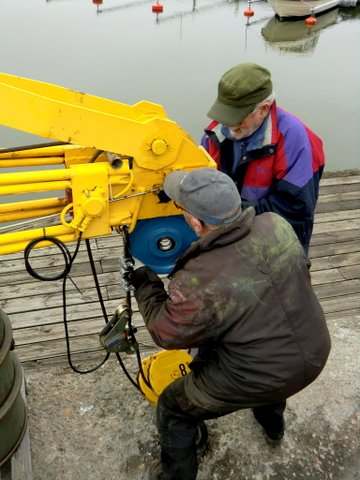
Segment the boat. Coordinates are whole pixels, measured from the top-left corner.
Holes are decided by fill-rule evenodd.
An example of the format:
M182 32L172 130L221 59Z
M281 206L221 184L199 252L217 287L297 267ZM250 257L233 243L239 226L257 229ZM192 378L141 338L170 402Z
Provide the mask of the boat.
M324 12L328 11L337 7L341 5L341 0L269 0L269 2L273 9L275 13L279 18L281 20L285 19L300 18L304 18L313 15L317 15Z
M291 52L301 54L305 54L314 50L318 42L321 30L337 23L339 13L339 9L334 9L323 14L317 18L317 22L310 30L305 24L303 20L291 21L282 21L274 15L262 29L261 33L266 42L273 48L285 52Z

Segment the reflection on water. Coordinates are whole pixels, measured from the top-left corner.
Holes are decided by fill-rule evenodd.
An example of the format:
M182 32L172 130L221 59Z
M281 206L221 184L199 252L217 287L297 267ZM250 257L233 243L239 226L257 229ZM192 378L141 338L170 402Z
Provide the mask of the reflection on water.
M182 19L182 17L192 15L195 13L199 13L215 9L222 6L231 5L231 4L235 6L235 12L239 11L240 0L219 0L207 1L191 0L185 4L183 8L169 14L166 9L159 12L153 11L151 12L155 14L156 23L161 23L176 19ZM123 10L136 7L142 5L150 4L164 7L160 0L133 0L122 2L116 5L108 5L102 0L101 0L101 6L97 4L96 14L103 14L122 11Z
M303 54L312 52L315 48L318 42L321 31L342 21L360 17L360 7L355 8L340 9L335 9L318 16L315 26L309 27L305 24L304 19L293 21L282 21L276 17L272 18L261 31L264 38L272 47L283 52L291 52Z
M219 78L229 68L243 61L260 63L271 70L279 105L298 116L324 139L329 169L358 167L358 126L360 122L360 64L357 46L360 35L359 9L339 10L336 18L318 17L319 24L309 31L301 23L293 23L287 32L287 23L279 25L273 18L273 10L266 1L254 2L252 6L255 13L248 25L243 13L247 6L247 0L159 0L165 9L157 16L152 12L153 0L1 0L0 40L3 47L0 53L0 71L56 84L130 104L146 99L163 105L171 119L179 123L195 140L199 139L208 121L206 114L215 97ZM37 137L0 127L0 146L5 147L41 142Z

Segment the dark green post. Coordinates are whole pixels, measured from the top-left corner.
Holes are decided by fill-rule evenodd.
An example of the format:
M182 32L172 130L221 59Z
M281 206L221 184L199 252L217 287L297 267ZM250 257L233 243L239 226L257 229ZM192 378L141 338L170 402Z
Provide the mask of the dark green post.
M6 314L0 310L0 466L7 461L14 452L21 441L26 429L27 418L24 400L21 395L21 389L23 378L22 368L14 352L11 351L12 341L12 331L10 322Z

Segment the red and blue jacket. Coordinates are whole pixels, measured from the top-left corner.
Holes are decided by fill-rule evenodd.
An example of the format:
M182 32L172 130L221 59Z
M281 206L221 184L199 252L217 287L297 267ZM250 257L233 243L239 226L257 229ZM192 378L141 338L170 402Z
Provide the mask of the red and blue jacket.
M287 220L293 227L306 252L308 251L314 220L314 213L318 196L320 179L323 171L325 161L322 140L296 117L278 107L273 103L268 116L259 129L246 139L240 140L232 140L226 127L213 120L207 128L201 142L204 147L217 163L219 169L229 175L236 183L244 204L254 206L257 214L270 211L277 213Z

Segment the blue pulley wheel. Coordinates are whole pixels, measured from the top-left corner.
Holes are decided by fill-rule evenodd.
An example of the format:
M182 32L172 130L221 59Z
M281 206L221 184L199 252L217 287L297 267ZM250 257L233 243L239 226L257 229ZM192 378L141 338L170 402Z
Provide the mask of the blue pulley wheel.
M130 250L132 255L155 272L161 274L165 274L170 272L174 266L176 261L197 237L187 224L182 216L170 216L168 217L161 217L145 220L138 221L134 230L129 236Z

